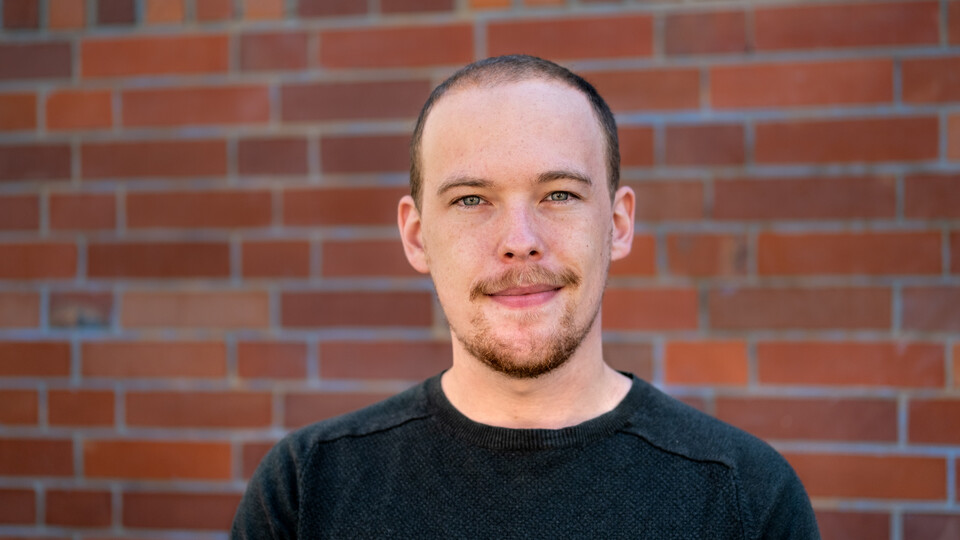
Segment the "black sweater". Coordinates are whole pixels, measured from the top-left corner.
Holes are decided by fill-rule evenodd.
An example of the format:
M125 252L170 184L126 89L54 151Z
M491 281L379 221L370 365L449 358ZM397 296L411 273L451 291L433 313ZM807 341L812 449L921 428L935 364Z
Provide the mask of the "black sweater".
M637 378L626 398L613 411L579 425L559 430L517 430L477 424L459 413L442 394L439 375L403 393L365 409L303 428L281 440L261 462L237 511L231 536L235 539L306 538L618 538L689 539L819 538L813 513L800 481L782 457L761 441L670 398Z

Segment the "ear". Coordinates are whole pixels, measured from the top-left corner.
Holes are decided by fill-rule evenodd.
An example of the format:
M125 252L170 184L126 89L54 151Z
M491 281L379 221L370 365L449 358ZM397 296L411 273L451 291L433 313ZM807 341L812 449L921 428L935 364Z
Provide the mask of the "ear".
M630 187L624 186L619 188L614 197L613 204L613 215L611 260L617 260L626 257L631 250L634 232L634 222L635 194Z
M405 253L408 261L414 269L421 273L430 273L423 245L420 213L411 196L407 195L401 198L398 207L398 226Z

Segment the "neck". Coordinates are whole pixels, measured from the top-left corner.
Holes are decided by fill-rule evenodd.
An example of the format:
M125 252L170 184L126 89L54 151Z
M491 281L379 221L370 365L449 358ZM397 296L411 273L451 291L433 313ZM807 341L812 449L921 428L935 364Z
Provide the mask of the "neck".
M492 426L519 429L558 429L579 424L613 410L627 394L631 384L629 379L611 368L603 360L599 324L596 324L572 356L560 367L537 378L527 379L513 378L493 370L469 354L454 336L453 341L454 356L453 367L444 374L441 381L444 394L457 410L473 421Z

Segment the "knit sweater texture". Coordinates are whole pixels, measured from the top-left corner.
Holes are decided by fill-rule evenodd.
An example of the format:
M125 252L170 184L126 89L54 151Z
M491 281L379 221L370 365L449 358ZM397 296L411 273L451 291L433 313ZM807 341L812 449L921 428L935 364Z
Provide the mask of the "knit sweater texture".
M405 392L363 410L308 426L285 437L265 457L251 480L235 516L231 539L391 538L619 538L680 539L819 539L813 511L801 483L785 460L764 442L679 402L636 377L627 396L614 410L581 424L560 430L499 428L473 422L456 410L444 396L438 375Z

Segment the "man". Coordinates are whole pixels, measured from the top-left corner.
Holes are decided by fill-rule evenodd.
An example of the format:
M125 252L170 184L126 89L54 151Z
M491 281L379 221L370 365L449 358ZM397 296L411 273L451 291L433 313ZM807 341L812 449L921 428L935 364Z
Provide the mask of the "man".
M411 195L400 200L398 221L406 256L415 269L431 275L452 334L452 368L412 389L364 410L304 428L281 441L260 464L236 515L233 538L397 537L492 538L819 538L805 491L786 462L764 443L675 401L634 377L616 372L603 362L600 308L609 262L629 254L633 233L634 193L619 184L619 156L615 123L608 107L589 84L560 66L527 56L487 59L460 70L432 93L417 122L412 145Z

